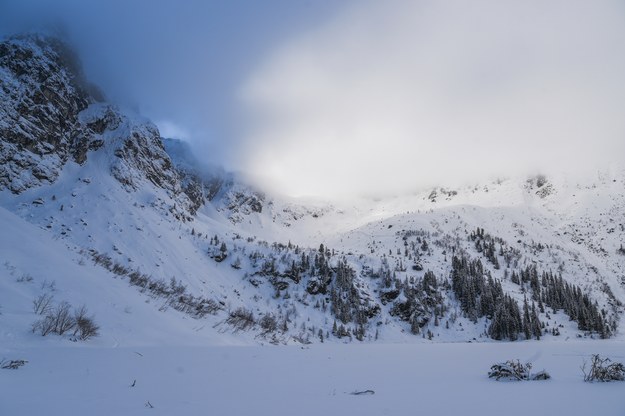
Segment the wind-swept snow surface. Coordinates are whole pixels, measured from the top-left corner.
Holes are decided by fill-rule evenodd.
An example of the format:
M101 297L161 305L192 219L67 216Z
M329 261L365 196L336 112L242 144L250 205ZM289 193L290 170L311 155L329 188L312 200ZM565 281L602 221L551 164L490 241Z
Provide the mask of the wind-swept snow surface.
M579 366L595 352L621 360L625 359L625 345L621 342L574 341L570 342L390 345L316 345L307 347L171 347L101 348L22 348L10 351L11 356L26 358L30 362L18 370L0 370L0 388L4 393L0 408L2 415L45 415L87 414L95 416L124 415L360 415L510 415L585 415L621 416L625 413L625 383L585 383ZM511 358L532 362L535 371L546 370L553 376L548 381L498 382L486 377L491 364Z

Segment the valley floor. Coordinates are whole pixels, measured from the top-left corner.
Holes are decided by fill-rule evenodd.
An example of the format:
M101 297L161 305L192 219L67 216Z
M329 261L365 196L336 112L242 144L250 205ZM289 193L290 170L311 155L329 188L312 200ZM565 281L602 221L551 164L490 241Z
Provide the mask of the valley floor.
M563 342L467 343L399 345L339 345L224 347L136 347L108 348L73 345L67 347L23 348L3 352L5 358L29 360L26 365L16 370L0 370L0 414L5 415L214 415L414 415L418 414L439 415L620 415L625 414L625 383L584 383L580 366L595 352L625 362L625 342L584 340ZM546 370L552 375L552 380L527 382L498 382L487 378L487 372L493 363L516 358L534 363L533 371ZM354 395L350 392L373 390L374 394Z

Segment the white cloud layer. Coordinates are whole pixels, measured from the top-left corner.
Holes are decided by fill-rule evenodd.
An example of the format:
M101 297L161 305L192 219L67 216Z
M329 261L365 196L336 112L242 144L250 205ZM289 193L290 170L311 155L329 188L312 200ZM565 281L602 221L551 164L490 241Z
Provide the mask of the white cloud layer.
M252 72L239 90L243 140L235 158L238 165L290 194L332 196L359 193L399 192L436 184L456 184L489 176L557 170L572 170L625 159L625 6L619 1L433 1L393 1L357 3L314 30L299 34L280 45Z

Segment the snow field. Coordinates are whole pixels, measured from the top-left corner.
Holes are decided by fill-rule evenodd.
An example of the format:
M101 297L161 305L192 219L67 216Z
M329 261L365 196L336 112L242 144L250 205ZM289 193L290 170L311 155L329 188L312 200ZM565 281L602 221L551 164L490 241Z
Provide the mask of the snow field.
M595 352L621 361L625 360L625 344L618 342L575 341L571 342L466 343L398 345L326 345L275 347L195 347L57 348L26 347L9 351L11 358L25 358L30 362L18 370L0 370L0 391L8 392L0 402L0 413L4 415L61 415L68 414L111 415L320 415L413 415L418 414L441 415L463 414L476 415L623 415L625 411L625 383L584 383L580 366ZM547 370L553 377L547 381L506 382L488 379L487 374L491 364L511 358L532 362L534 371ZM374 395L354 395L349 393L373 389Z

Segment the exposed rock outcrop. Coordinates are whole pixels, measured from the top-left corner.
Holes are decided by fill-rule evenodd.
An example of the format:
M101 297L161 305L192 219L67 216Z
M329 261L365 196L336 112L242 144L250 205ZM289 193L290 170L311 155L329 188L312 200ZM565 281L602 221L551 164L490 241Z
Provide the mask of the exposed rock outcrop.
M197 204L192 202L183 191L181 179L164 147L157 127L145 119L123 112L115 106L103 102L102 94L86 81L79 62L69 47L57 39L41 35L24 35L10 38L0 43L0 190L7 189L14 193L20 193L32 187L55 182L67 162L88 164L89 152L101 150L107 153L110 174L129 192L136 191L148 183L165 190L174 201L173 215L182 219L190 219L197 209Z

